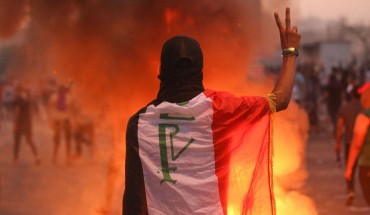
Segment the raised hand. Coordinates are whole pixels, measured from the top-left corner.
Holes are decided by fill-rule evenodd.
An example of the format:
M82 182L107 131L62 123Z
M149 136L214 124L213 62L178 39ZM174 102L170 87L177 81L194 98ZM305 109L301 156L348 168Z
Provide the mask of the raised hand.
M289 48L294 48L298 50L300 48L300 44L301 36L298 32L298 30L296 26L291 27L290 8L288 7L286 8L285 23L285 28L282 24L279 16L277 12L274 13L276 23L279 29L282 50Z

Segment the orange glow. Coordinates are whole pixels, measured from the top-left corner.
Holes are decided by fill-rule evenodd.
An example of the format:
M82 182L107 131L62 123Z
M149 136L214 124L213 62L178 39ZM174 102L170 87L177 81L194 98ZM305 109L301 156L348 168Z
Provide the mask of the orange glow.
M164 14L165 21L168 34L169 33L182 33L182 29L186 29L191 27L194 26L195 22L195 18L194 17L183 12L179 9L171 8L166 8Z
M247 188L248 187L243 187L243 185L247 185L246 180L248 180L249 179L244 176L240 176L241 170L243 166L236 163L234 163L230 169L231 170L230 174L230 178L232 182L229 185L230 190L236 191L233 193L229 192L228 195L228 210L227 210L229 215L239 215L241 210L242 209L240 204L236 204L236 202L242 202L244 193L240 192L237 192L239 188L239 190L246 190Z
M180 14L179 10L172 8L166 8L165 13L165 20L167 25L170 25L176 22L180 16Z
M254 67L259 57L263 54L273 53L279 42L278 34L272 14L262 13L259 1L199 1L200 7L195 7L187 1L166 1L162 4L154 4L150 1L143 1L139 4L106 4L102 1L77 1L73 4L69 1L52 1L54 4L35 1L27 1L21 0L22 4L27 4L30 9L30 23L19 46L18 55L21 59L9 58L8 71L16 71L20 74L29 74L36 79L53 73L60 80L72 79L74 83L73 88L86 112L94 117L103 134L111 138L102 144L110 144L110 148L100 144L103 156L109 154L109 161L105 162L105 156L98 161L106 165L106 170L96 174L105 175L106 186L96 185L87 184L85 189L95 193L84 204L60 205L52 202L68 202L71 197L65 199L53 193L50 197L55 214L66 214L77 205L85 211L92 211L99 206L91 203L100 202L115 212L111 214L120 214L122 193L124 185L125 126L129 117L155 97L159 84L157 77L161 44L175 34L187 34L198 40L204 52L204 81L206 88L232 92L237 95L265 95L272 90L275 79L265 76L262 70ZM306 115L292 102L287 110L274 115L274 140L275 156L274 160L275 190L278 215L295 214L296 210L301 214L313 215L317 214L310 198L291 189L292 184L297 184L294 188L298 189L305 179L305 172L302 166L303 156L308 127ZM243 166L235 159L232 163L230 176L233 180L232 186L240 186L245 178L235 176ZM243 197L243 193L229 193L229 215L237 215L241 205L232 204ZM0 16L8 18L0 20L7 25L21 19L21 14L11 12L24 7L15 7L7 13L5 7L0 11L6 11ZM5 36L13 35L20 23L16 23L0 35ZM74 15L72 24L70 17L72 11Z
M165 19L167 30L167 32L171 32L173 27L180 17L180 13L179 10L171 8L166 8L165 13L164 12Z

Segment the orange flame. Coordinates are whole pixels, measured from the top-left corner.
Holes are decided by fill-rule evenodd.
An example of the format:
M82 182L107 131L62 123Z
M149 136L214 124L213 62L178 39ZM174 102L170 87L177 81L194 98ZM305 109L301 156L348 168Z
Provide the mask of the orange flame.
M13 64L8 66L7 70L26 71L36 70L38 75L43 75L55 68L59 75L72 76L86 99L86 107L93 109L101 107L101 100L106 100L110 122L114 127L114 145L110 173L108 174L107 205L111 205L112 188L121 197L122 189L115 187L114 183L123 182L123 178L118 178L119 171L123 171L124 138L115 136L120 132L124 133L124 129L118 126L126 123L128 117L155 96L155 90L158 84L152 71L158 71L158 62L150 59L159 59L160 44L174 33L190 34L198 39L204 50L205 62L205 85L209 88L231 91L238 95L263 95L271 90L273 81L264 77L254 82L247 80L247 75L252 76L258 71L247 73L252 67L254 57L262 52L267 53L275 46L272 41L278 41L273 19L267 19L260 10L260 1L199 1L203 11L189 5L188 1L167 1L171 6L161 5L148 12L146 4L108 4L103 1L75 1L75 5L67 1L53 1L53 4L44 2L19 0L20 4L26 4L31 8L29 29L25 32L25 38L23 46L24 60L11 59ZM280 179L285 178L300 168L301 156L305 140L304 125L294 127L304 114L291 104L289 109L282 114L277 114L275 123L279 124L275 131L275 176ZM295 214L293 210L299 208L300 214L316 214L309 198L294 192L288 192L282 184L275 183L277 210L278 214ZM17 11L21 7L2 1L1 17L11 17L0 21L7 29L0 28L1 37L13 35L24 15L23 10ZM232 215L238 210L238 206L230 205L228 212ZM238 171L239 166L234 166L230 178ZM153 40L148 40L147 34L159 36ZM237 194L231 194L232 198L242 198ZM68 207L54 208L54 211L63 210ZM90 203L80 207L94 207ZM259 27L264 25L265 31L260 31ZM147 11L146 17L141 15ZM6 4L12 7L7 9ZM120 208L120 204L114 207Z
M180 14L179 10L172 8L166 8L165 13L165 20L167 25L170 25L174 23L179 19L180 15Z

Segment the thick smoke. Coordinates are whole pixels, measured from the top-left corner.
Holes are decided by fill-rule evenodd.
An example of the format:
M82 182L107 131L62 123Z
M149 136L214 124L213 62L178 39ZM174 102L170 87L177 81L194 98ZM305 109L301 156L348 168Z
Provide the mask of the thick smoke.
M0 2L1 7L0 8L0 38L4 38L6 39L12 37L18 30L21 26L26 16L26 0L16 0L12 1L2 0Z
M260 37L262 24L264 19L259 1L201 1L195 6L185 1L162 1L156 4L152 1L90 0L86 1L70 0L57 0L19 1L1 1L1 12L0 17L4 17L0 24L0 35L7 38L14 34L27 19L27 27L22 33L26 35L22 45L18 48L21 56L17 61L7 67L19 73L32 73L36 76L55 73L59 79L64 80L72 79L85 90L86 97L109 96L108 100L122 101L127 101L134 95L130 92L135 92L135 97L153 97L159 83L155 80L157 71L160 48L164 41L175 34L187 34L199 40L205 52L206 64L206 77L211 86L217 86L220 79L232 86L236 76L244 76L247 67L257 49L267 51L266 47ZM22 66L17 66L20 61ZM128 104L122 104L127 108Z
M205 61L205 85L210 88L232 91L237 94L257 94L262 95L271 91L273 81L263 79L263 82L254 83L248 80L247 76L254 76L258 71L251 71L258 57L269 53L279 46L278 34L271 11L264 6L272 1L251 0L247 1L233 0L207 0L192 2L181 0L166 0L160 1L142 0L17 0L0 0L0 36L4 42L21 33L23 39L12 48L13 60L9 60L3 68L6 73L16 78L28 77L30 79L53 75L60 82L72 81L78 94L87 110L94 114L103 108L109 108L108 116L114 128L114 145L107 189L117 189L113 184L122 184L121 174L124 151L123 135L124 131L122 126L130 115L155 97L159 84L157 78L161 46L167 39L176 34L190 35L199 41L204 51ZM294 167L282 165L290 174L300 168L301 158L296 158L292 163L297 163ZM298 149L293 154L301 151L305 137L297 139ZM288 0L279 1L279 13L286 4ZM287 127L291 126L290 121L283 118L282 124L287 123ZM283 195L284 188L278 187L279 195ZM295 193L293 198L300 196L304 201L305 197ZM110 196L107 204L114 198ZM278 204L278 210L284 207ZM276 171L281 176L286 174ZM107 195L114 193L110 190Z

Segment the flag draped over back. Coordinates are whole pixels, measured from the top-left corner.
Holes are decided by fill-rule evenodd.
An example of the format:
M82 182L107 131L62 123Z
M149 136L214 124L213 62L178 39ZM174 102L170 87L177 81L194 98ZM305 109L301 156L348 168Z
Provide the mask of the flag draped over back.
M155 100L132 117L128 123L126 146L126 183L123 206L123 214L185 215L192 214L216 215L221 214L227 215L242 214L254 215L275 214L275 205L272 187L272 154L270 132L270 107L267 97L236 97L228 93L206 90L189 101L181 103L160 102Z

